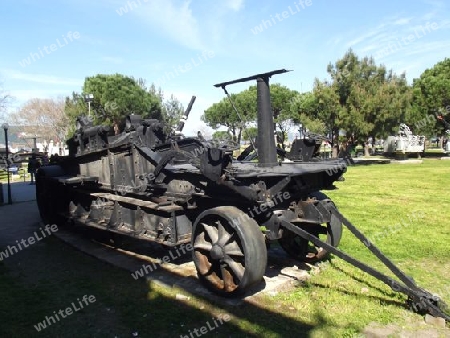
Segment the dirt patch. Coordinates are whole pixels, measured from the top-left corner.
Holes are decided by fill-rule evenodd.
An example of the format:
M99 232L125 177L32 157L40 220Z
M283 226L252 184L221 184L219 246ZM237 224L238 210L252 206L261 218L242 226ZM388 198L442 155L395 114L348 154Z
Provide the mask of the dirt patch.
M361 337L372 338L391 338L395 337L408 338L433 338L450 337L450 328L437 328L427 324L424 322L412 322L412 321L404 326L395 325L395 324L384 325L377 323L370 323L362 332Z

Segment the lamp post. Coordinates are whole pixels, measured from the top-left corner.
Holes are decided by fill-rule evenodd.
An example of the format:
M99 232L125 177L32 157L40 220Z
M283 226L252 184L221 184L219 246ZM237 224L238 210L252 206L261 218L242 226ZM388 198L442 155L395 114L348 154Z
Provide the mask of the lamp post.
M94 97L93 94L85 94L84 97L84 101L88 103L88 116L90 116L90 105L93 100Z
M7 190L8 204L12 204L11 189L10 179L9 172L10 167L9 156L8 134L8 132L9 125L6 123L5 123L2 126L3 130L4 128L5 138L6 153L7 163Z

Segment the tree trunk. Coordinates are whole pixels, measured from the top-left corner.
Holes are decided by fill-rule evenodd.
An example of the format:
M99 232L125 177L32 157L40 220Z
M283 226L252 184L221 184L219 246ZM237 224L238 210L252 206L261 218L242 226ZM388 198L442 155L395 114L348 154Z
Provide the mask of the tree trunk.
M115 122L113 127L114 131L114 135L116 135L120 134L120 130L119 125L117 122Z
M230 131L231 129L232 136L232 140L235 141L236 141L236 130L234 126L229 127Z
M365 141L364 144L364 156L366 157L370 156L369 149L369 145L368 141Z
M332 158L338 158L339 152L339 129L334 127L332 130Z

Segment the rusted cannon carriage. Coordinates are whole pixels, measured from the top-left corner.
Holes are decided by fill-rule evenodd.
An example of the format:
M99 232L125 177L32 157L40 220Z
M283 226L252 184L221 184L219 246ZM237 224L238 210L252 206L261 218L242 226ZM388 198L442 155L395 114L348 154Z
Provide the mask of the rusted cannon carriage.
M210 290L223 295L233 295L246 290L249 286L262 280L266 268L267 258L266 242L277 240L290 255L301 260L318 260L331 252L348 261L387 283L396 290L408 294L413 304L434 314L439 314L438 299L418 288L410 278L401 272L370 243L369 248L400 278L401 283L385 276L336 249L341 238L343 226L347 227L362 241L368 240L340 214L331 200L321 191L332 188L335 181L341 178L346 169L345 160L321 160L316 157L316 141L308 139L294 149L296 153L285 153L282 157L292 160L280 161L275 144L270 96L269 77L287 71L278 70L215 85L224 89L232 83L257 80L258 129L256 162L233 158L233 148L228 145L217 145L199 138L183 137L174 132L169 132L162 122L133 115L128 117L124 131L117 136L106 126L93 126L88 119L80 117L77 132L68 142L70 154L57 165L48 166L40 169L37 176L37 201L42 218L49 223L77 223L160 243L168 247L189 244L193 246L192 255L199 278ZM186 112L186 118L192 106L192 100ZM178 131L185 123L181 122Z

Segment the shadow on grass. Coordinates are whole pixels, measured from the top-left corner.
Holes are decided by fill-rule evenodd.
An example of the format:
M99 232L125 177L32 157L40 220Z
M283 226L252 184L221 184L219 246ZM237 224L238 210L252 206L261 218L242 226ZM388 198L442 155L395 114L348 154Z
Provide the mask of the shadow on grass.
M197 299L187 300L178 300L173 296L165 295L172 290L162 292L151 288L154 283L149 284L142 279L136 281L126 272L76 250L53 237L49 237L0 263L0 315L2 322L0 329L0 337L157 337L199 337L210 333L220 337L309 337L315 329L335 327L327 321L326 316L318 305L313 314L294 313L282 303L278 312L268 310L256 301L246 301L236 305L225 304L207 296L195 295ZM85 295L93 295L97 299L94 303L38 332L34 326L60 310L68 307ZM197 279L192 277L181 277L171 272L163 271L177 280L190 280L199 286ZM189 293L193 290L186 287L189 283L177 283L176 287ZM227 313L233 318L226 322L224 318ZM157 255L164 255L165 250L157 251ZM143 251L150 250L154 257L155 252L145 247ZM309 320L300 319L301 315Z
M406 303L392 299L394 297L399 295L400 293L390 290L384 289L380 287L375 285L369 281L362 279L338 266L334 264L332 260L328 260L328 262L332 268L346 275L350 279L352 279L373 289L381 293L386 295L386 298L377 296L369 295L368 294L352 292L341 288L336 287L335 290L348 295L362 297L379 301L381 305L382 304L398 306L406 309ZM323 285L309 281L309 284L317 287L324 288L329 288ZM377 280L373 277L370 277L373 281Z

